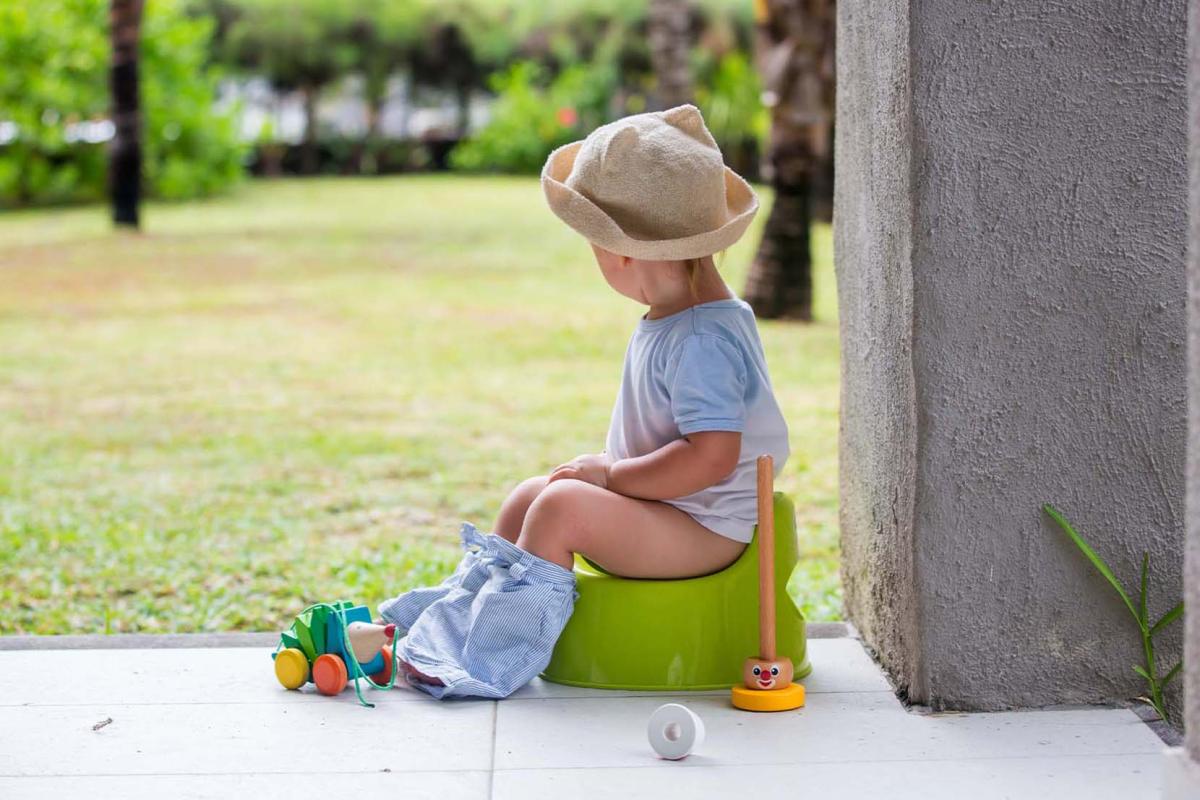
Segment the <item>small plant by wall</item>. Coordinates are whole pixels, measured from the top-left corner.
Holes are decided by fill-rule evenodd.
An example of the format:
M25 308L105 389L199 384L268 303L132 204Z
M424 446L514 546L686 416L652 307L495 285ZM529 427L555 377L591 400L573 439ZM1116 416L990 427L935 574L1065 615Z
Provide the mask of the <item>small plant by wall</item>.
M1108 565L1052 504L1043 504L1043 510L1060 525L1074 543L1119 595L1137 624L1142 640L1145 664L1132 666L1133 670L1147 682L1148 695L1137 698L1149 704L1164 721L1168 719L1163 696L1167 685L1181 673L1183 664L1182 659L1168 670L1164 676L1159 677L1157 658L1155 654L1153 637L1183 615L1185 602L1181 601L1155 622L1150 623L1147 599L1147 591L1149 572L1149 553L1143 553L1138 600L1136 606Z

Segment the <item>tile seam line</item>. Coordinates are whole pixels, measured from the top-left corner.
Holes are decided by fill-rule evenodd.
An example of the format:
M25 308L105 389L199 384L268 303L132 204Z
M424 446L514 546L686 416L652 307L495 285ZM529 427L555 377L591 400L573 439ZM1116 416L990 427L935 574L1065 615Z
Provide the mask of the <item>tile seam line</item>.
M0 780L33 780L71 778L134 778L157 777L235 777L297 775L319 776L332 775L365 775L388 774L400 777L405 775L472 774L487 774L489 770L478 768L464 768L462 769L422 769L406 770L400 769L352 771L311 771L281 770L250 772L188 772L80 773L8 774L0 774Z
M539 772L550 771L595 771L661 769L756 769L766 767L799 767L880 764L896 764L981 763L1014 761L1047 760L1109 759L1115 757L1156 757L1161 755L1161 748L1150 751L1011 756L975 757L964 758L839 760L815 761L761 762L736 764L730 763L681 763L662 761L654 764L603 766L531 767L494 768L491 773ZM489 773L488 769L465 768L461 769L405 769L346 771L309 771L299 772L292 770L235 772L158 772L136 773L84 773L0 774L0 779L102 778L251 776L258 775L357 775L390 774L400 776L411 774L430 774Z
M493 800L494 794L496 762L497 744L497 735L499 707L499 701L492 700L492 705L490 746L490 759L487 772L488 778L487 796L489 800Z
M1138 757L1153 758L1161 755L1162 749L1157 747L1153 750L1126 752L1077 753L1050 755L1034 755L923 759L919 758L870 759L864 760L842 760L734 763L698 763L694 764L662 761L662 763L635 765L609 766L527 767L497 767L495 773L557 771L604 771L634 769L758 769L766 767L810 767L827 765L832 766L881 764L939 764L1009 762L1043 760L1077 760L1090 758L1104 760L1120 757Z
M140 702L118 701L110 703L87 702L75 703L0 703L0 708L69 708L102 707L189 706L294 706L321 705L324 701L316 700L293 703L286 700L272 701L146 701ZM725 696L721 694L694 695L644 693L599 697L595 696L533 697L508 698L503 701L493 701L506 703L560 701L586 701L651 698L700 699ZM809 696L844 695L895 695L889 690L809 692ZM386 705L426 702L423 697L388 700L379 699ZM981 714L994 712L975 712Z

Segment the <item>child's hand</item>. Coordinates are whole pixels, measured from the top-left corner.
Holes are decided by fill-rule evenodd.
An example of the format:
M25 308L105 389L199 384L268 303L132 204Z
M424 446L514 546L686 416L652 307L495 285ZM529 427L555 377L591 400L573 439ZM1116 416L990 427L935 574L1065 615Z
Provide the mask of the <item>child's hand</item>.
M611 464L611 460L607 453L580 455L570 461L556 467L549 476L548 482L567 478L581 480L598 486L602 488L607 488L608 482L608 472Z

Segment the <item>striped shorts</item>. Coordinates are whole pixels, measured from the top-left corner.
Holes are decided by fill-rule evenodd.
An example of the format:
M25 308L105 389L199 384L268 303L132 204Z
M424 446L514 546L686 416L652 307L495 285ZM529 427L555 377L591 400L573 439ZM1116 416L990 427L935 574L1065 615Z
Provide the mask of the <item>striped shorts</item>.
M419 608L398 648L400 658L427 676L439 678L444 685L412 684L437 698L457 696L504 698L527 683L548 665L553 648L573 610L576 595L574 572L527 552L495 534L479 534L471 525L464 525L463 542L468 551L453 576L432 592L419 588L381 606L381 616L402 625Z

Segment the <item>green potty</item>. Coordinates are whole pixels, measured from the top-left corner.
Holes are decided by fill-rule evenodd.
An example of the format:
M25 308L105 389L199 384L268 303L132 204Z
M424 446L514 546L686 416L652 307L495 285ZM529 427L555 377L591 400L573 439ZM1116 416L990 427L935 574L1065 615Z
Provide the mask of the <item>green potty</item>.
M756 529L753 541L730 567L708 576L678 580L625 579L605 573L578 556L574 566L579 598L542 677L554 683L595 688L637 690L704 690L725 688L741 683L744 659L758 655L758 538ZM774 496L776 538L775 551L775 585L778 655L792 658L797 683L812 671L806 653L805 620L785 589L798 558L794 511L791 500L777 491Z

